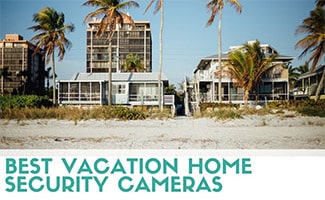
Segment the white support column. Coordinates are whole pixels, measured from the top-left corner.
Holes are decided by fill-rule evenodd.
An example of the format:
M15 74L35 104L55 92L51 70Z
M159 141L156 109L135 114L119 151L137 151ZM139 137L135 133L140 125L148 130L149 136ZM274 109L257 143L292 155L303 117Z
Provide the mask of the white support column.
M105 82L100 81L99 84L100 100L100 105L103 105L103 101L102 88L102 84Z
M144 72L147 72L147 68L145 67L147 67L146 62L147 64L147 56L146 53L147 55L146 48L147 48L146 39L147 35L146 37L146 26L145 24L144 31Z
M67 90L68 99L67 99L69 103L70 99L70 82L68 82L68 92Z

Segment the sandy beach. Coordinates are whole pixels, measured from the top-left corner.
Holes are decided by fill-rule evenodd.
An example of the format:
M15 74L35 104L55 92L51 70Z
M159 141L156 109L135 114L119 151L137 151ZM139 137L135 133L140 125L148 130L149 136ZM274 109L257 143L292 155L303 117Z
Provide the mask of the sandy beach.
M1 127L0 140L0 148L3 149L325 149L325 118L297 116L293 117L274 115L248 115L241 119L229 120L219 120L207 118L199 118L177 117L173 119L157 120L138 120L134 121L102 120L90 120L77 122L62 120L29 120L25 121L7 120L0 120Z

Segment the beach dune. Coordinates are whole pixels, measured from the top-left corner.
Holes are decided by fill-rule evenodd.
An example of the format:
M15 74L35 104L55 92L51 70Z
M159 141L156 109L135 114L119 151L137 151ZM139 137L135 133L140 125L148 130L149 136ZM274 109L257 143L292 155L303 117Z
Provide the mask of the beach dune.
M0 144L0 149L325 149L325 119L316 117L283 117L275 115L267 115L263 116L253 115L247 115L243 119L227 120L218 120L207 118L199 118L177 117L173 119L159 120L140 120L132 121L104 120L90 120L77 122L62 120L36 120L18 121L12 120L8 121L4 120L0 120L1 125Z

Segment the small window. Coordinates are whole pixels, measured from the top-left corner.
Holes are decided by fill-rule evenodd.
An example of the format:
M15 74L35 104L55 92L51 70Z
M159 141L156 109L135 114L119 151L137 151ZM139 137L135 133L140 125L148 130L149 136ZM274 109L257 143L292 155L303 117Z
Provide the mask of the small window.
M12 48L13 47L13 43L12 43L8 42L10 43L5 43L5 47L8 48Z
M126 88L124 84L119 84L117 85L113 85L113 86L112 90L113 94L125 94L126 92Z

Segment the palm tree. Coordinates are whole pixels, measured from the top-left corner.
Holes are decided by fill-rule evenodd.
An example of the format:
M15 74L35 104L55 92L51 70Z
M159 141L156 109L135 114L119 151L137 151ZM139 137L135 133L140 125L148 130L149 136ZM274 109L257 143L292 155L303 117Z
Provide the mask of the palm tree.
M230 61L228 68L231 77L237 80L237 86L244 88L244 100L245 102L244 105L246 109L247 107L249 97L249 93L252 89L254 87L260 82L261 77L263 73L272 68L272 62L274 61L275 55L268 56L267 58L261 49L260 44L257 40L255 43L251 44L245 43L243 47L230 53L228 56Z
M304 56L308 53L312 53L307 63L312 62L311 71L315 69L317 64L323 56L325 52L325 18L324 1L319 0L316 1L317 5L315 9L310 12L310 16L303 20L302 24L298 26L296 30L296 34L307 34L307 36L297 42L295 46L297 48L302 48L303 50L299 57L300 58ZM323 86L323 84L325 77L325 70L324 70L316 92L316 96L315 100L318 101L319 99L319 95L320 91Z
M53 8L46 7L38 11L40 12L33 15L33 21L37 23L37 25L27 28L36 31L40 31L40 33L34 36L31 40L36 43L35 53L43 49L45 50L46 60L46 64L48 64L52 58L52 74L55 74L55 51L57 48L58 52L59 61L62 61L66 52L66 49L69 49L72 45L70 41L66 38L65 33L74 31L74 25L70 23L68 24L64 24L65 18L63 13L59 13ZM55 88L56 84L56 80L53 76L53 105L56 105L56 92Z
M130 72L139 72L144 70L144 68L142 64L141 65L141 61L137 55L130 54L126 56L126 64L124 66L124 70Z
M212 0L206 5L207 9L211 11L211 15L206 25L206 26L210 26L213 22L218 12L219 12L218 32L218 61L219 65L218 88L218 92L219 102L222 102L221 89L222 69L221 57L222 53L222 39L221 35L222 31L222 14L223 8L225 3L229 3L232 6L234 6L237 12L241 13L242 9L242 7L238 0Z
M325 4L325 0L317 0L315 1L317 6L324 6Z
M121 26L125 23L132 25L134 25L134 22L131 16L130 16L120 10L132 7L139 7L138 3L134 1L128 1L124 2L121 0L88 0L82 5L84 6L99 7L96 10L86 15L84 22L88 21L94 17L102 17L96 35L98 37L104 36L103 35L107 29L109 30L108 39L109 45L108 52L109 56L109 60L108 75L109 73L108 82L108 105L112 105L112 98L111 100L112 92L112 61L111 48L112 38L116 30L116 26L120 24Z
M289 88L291 92L295 87L300 74L298 70L299 69L295 67L294 68L290 62L288 65L283 68L289 69L288 70Z
M162 90L161 79L162 73L163 55L163 37L164 19L164 1L162 0L156 0L156 6L154 12L154 14L158 13L160 10L161 15L160 28L160 54L158 74L158 103L159 109L162 113L163 109L162 100ZM150 7L151 7L155 0L150 0L150 1L145 10L144 12L145 14Z

